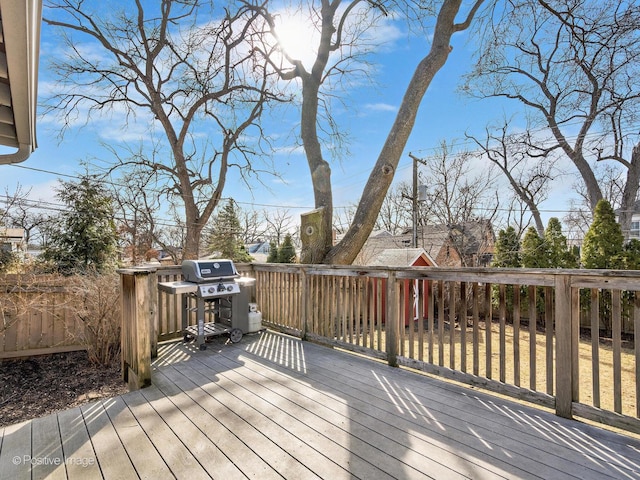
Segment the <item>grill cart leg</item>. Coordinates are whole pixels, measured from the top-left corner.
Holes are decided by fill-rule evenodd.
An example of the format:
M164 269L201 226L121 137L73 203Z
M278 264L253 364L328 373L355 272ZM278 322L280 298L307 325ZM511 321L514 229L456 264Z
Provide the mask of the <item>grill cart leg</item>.
M197 336L196 341L197 345L200 350L206 350L207 347L205 342L204 329L204 305L205 303L203 297L197 297Z

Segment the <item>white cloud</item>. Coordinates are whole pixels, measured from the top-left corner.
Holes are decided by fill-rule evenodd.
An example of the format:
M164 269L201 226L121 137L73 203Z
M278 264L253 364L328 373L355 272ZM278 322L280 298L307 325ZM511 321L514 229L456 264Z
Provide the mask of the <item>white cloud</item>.
M57 179L53 179L45 182L33 184L28 186L29 191L28 196L29 199L42 204L59 204L60 200L56 196L56 190L60 185Z
M366 104L365 107L368 110L372 111L391 112L396 112L398 109L398 107L394 105L383 103L375 103L373 104Z
M376 26L367 30L365 36L370 43L378 46L378 51L386 51L393 50L396 46L396 42L401 39L406 38L407 34L398 26L398 22L388 17L383 17Z

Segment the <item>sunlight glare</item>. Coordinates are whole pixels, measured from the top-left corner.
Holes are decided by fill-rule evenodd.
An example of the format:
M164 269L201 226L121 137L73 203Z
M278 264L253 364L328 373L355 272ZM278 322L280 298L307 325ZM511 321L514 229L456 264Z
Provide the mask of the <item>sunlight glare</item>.
M310 66L313 62L315 58L318 39L318 33L316 28L299 12L292 13L286 12L282 12L276 18L276 32L283 50L294 60L300 60L306 66Z

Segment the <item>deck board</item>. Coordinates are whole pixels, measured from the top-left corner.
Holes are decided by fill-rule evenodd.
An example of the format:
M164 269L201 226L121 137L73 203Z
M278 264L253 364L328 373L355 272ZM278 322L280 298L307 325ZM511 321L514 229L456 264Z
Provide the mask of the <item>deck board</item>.
M100 468L103 475L108 478L135 478L137 474L130 459L128 454L120 440L118 434L107 413L102 403L93 403L81 407L83 416L96 453L96 457L100 462Z
M10 479L14 480L30 479L31 477L29 469L31 456L29 455L31 443L31 422L22 422L22 423L9 426L2 429L0 448L0 479Z
M32 458L63 459L62 445L62 441L60 437L58 423L58 417L54 415L47 416L35 419L32 423ZM67 478L66 470L55 463L61 463L54 460L53 462L42 462L33 466L32 475L32 479L62 480Z
M102 478L96 455L80 408L76 407L59 413L58 418L59 431L62 442L62 447L64 459L64 466L67 476L71 480L90 480Z
M345 371L338 370L333 362L323 361L324 372L317 375L318 381L333 386L344 395L353 395L354 389L362 395L348 399L350 404L367 421L384 417L388 423L401 426L401 431L408 431L434 445L459 452L463 446L468 448L471 458L489 457L488 462L495 467L512 464L512 458L519 458L518 467L530 472L536 472L544 478L554 478L557 469L556 460L565 465L575 452L569 449L543 443L532 449L528 446L537 439L524 429L517 428L527 423L514 424L503 414L509 408L485 396L481 401L483 406L482 415L478 415L477 400L455 402L461 397L463 401L468 389L455 391L459 395L442 394L436 389L431 389L432 382L414 382L415 374L401 380L382 375L356 369L355 364ZM588 478L595 473L591 468L584 468L581 456L573 459L575 464L570 471L580 478ZM371 376L378 385L364 381ZM363 402L361 398L375 399L375 402ZM511 438L513 442L505 442L505 438ZM339 380L335 380L338 374L342 373ZM426 423L426 432L421 424ZM518 475L524 473L511 471Z
M380 468L364 459L371 454L372 446L352 436L339 425L344 420L336 419L335 414L329 419L322 415L323 403L301 395L297 391L287 388L279 377L272 377L269 387L264 386L268 379L262 376L251 378L251 371L245 372L238 368L227 370L224 375L236 384L235 389L238 396L248 399L253 408L260 409L281 425L285 425L296 437L314 446L320 453L346 470L353 469L362 472L365 478L385 478L390 476ZM380 456L376 458L376 464L383 467L386 453L380 451Z
M162 458L158 453L153 443L126 405L124 397L131 394L127 394L103 403L107 414L118 436L119 440L123 446L139 478L173 478L171 472Z
M177 409L175 404L170 400L158 389L146 389L141 392L147 401L153 404L153 407L172 430L178 438L188 438L190 454L197 459L210 477L215 475L221 478L238 478L242 476L241 472L216 444L220 442L219 436L216 442L207 437L200 428L201 424L196 425L192 420Z
M190 344L172 343L161 345L159 358L154 363L152 387L0 429L0 479L132 478L307 479L462 478L483 479L640 479L640 441L634 436L621 435L466 387L270 332L245 336L239 344L225 344L222 338L214 340L204 352Z
M161 457L174 476L183 475L187 478L195 480L204 480L210 477L199 462L199 458L192 454L177 435L172 430L149 402L145 398L139 390L124 397L126 404L146 434L150 438Z
M285 411L292 417L305 418L306 422L313 423L315 417L324 410L324 420L328 423L335 423L346 426L341 433L346 436L349 456L355 455L360 458L371 458L375 463L377 468L394 478L425 478L425 471L430 475L441 476L446 474L448 478L463 478L444 465L450 460L444 451L439 451L431 455L438 460L419 454L422 444L408 449L403 443L404 434L391 423L384 421L384 412L381 419L373 419L372 425L367 425L350 415L349 406L337 403L327 393L320 393L311 405L301 406L292 402ZM267 388L260 385L264 382L271 385L270 379L264 377L248 387L260 394ZM283 398L304 398L304 393L291 389L280 392ZM218 373L223 378L234 374L239 369L231 364L228 369L230 373ZM241 381L243 385L249 383L245 376ZM290 420L286 419L284 423L289 428ZM209 361L205 364L212 368L213 362ZM327 404L332 404L333 409L325 408ZM273 414L269 408L264 415ZM241 367L240 371L248 370Z
M168 378L181 388L210 414L218 419L222 425L232 432L260 458L276 472L287 472L294 478L307 478L313 476L303 463L285 449L291 442L288 436L275 437L269 434L274 431L263 431L253 425L262 421L259 415L245 414L241 404L229 402L223 390L207 379L202 379L196 371L195 379L189 377L171 368L164 371Z

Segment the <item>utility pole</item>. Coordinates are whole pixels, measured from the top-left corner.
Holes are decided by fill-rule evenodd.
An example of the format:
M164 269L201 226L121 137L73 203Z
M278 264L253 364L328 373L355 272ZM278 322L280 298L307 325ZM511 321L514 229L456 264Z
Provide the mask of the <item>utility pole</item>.
M412 247L417 248L418 244L417 239L418 209L418 162L424 165L426 165L425 161L416 157L411 153L409 153L409 157L412 159L413 163L412 193Z

